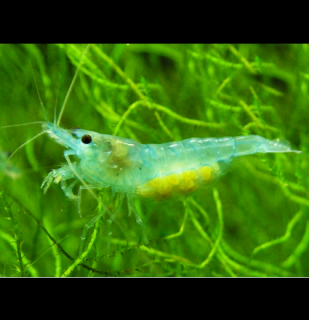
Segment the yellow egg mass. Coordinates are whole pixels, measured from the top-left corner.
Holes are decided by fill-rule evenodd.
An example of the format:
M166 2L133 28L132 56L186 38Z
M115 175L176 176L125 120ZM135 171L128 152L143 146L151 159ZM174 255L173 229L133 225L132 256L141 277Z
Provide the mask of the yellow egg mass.
M215 165L211 166L205 166L176 173L172 173L172 174L155 178L142 185L137 188L137 193L144 197L149 197L153 198L157 200L165 199L171 197L174 193L185 194L191 193L197 189L201 186L207 184L212 181L218 172L219 168Z

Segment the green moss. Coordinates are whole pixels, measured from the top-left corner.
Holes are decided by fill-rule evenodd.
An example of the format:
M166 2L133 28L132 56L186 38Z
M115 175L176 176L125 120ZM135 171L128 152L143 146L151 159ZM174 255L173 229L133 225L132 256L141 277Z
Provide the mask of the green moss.
M60 187L53 184L45 196L39 186L49 171L64 165L63 148L44 135L29 144L14 155L9 166L3 166L0 181L0 276L271 276L309 276L308 221L308 169L309 123L308 100L309 62L309 45L205 45L201 44L179 45L129 45L91 45L85 54L61 120L61 126L65 128L78 127L102 133L112 134L134 139L142 143L158 143L195 137L218 137L257 134L270 139L280 138L290 141L294 149L303 150L302 154L274 154L249 156L235 161L230 171L219 180L215 186L197 192L188 198L157 202L136 199L136 205L146 227L149 244L145 247L141 242L141 231L133 216L128 217L128 208L124 204L112 226L111 251L107 253L107 216L88 231L85 254L78 259L79 240L83 227L97 211L97 204L86 190L82 195L82 219L78 216L76 205L65 197ZM36 82L49 122L59 113L86 45L15 45L1 44L0 49L0 76L1 80L0 101L0 126L45 120L36 89ZM40 124L0 129L0 150L11 152L40 132ZM109 190L102 190L99 198L112 209L115 203L108 203ZM17 177L8 174L10 167L19 172Z

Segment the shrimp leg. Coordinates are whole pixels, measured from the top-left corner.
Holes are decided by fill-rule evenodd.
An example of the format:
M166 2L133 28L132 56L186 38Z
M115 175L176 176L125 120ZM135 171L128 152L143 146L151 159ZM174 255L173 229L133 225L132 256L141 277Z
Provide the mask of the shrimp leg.
M130 217L132 210L135 217L137 224L139 224L142 229L142 240L144 244L148 244L149 243L145 230L145 226L140 217L136 208L134 204L132 194L131 196L128 192L127 196L129 212L129 215Z
M81 256L83 250L84 244L89 227L90 228L101 218L106 211L107 207L104 206L101 211L97 214L85 225L80 238L81 239L80 244L79 252L79 256Z
M96 215L85 225L80 239L81 239L79 251L79 256L81 255L83 250L84 244L88 230L100 219L107 210L107 206L103 206L103 210L102 208L99 213ZM110 216L110 217L107 221L108 233L108 237L107 250L109 254L110 246L110 240L112 233L111 229L111 225L115 218L119 210L122 205L124 197L124 194L121 194L120 197L118 205ZM114 198L115 194L112 194L108 202L112 202L113 198Z
M76 199L76 197L72 192L72 188L75 186L71 184L68 188L66 184L67 183L62 183L66 180L70 179L75 178L75 175L71 169L68 165L66 165L58 169L53 170L47 175L42 184L41 187L43 190L44 194L46 193L50 186L52 182L56 183L57 185L60 181L62 189L67 196L71 199Z
M111 226L112 223L116 217L118 213L121 206L122 206L125 194L123 193L121 193L119 199L118 205L117 206L107 221L107 230L108 234L107 249L108 254L110 250L110 241L112 233Z
M78 196L73 194L73 191L72 191L74 187L79 181L78 179L75 179L68 187L67 184L65 180L61 180L60 182L61 184L61 188L66 196L70 199L73 200L78 200Z
M79 186L79 188L77 198L77 208L79 216L82 217L81 210L81 193L83 189L89 190L90 189L96 189L99 187L97 186L86 185L83 185ZM79 181L78 179L77 181Z

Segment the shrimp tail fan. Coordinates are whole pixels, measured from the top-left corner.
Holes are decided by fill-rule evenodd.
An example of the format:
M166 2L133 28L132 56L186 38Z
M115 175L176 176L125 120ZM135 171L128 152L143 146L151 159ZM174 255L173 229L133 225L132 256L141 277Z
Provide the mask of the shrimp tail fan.
M257 152L266 153L281 153L288 152L301 153L301 151L295 150L292 149L289 141L285 140L277 139L275 140L267 140L267 142L260 145L257 151Z

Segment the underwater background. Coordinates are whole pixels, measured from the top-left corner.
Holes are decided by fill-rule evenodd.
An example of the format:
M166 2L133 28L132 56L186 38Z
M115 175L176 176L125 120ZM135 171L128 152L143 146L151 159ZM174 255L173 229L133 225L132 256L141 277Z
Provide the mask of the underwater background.
M132 215L128 216L128 205L122 206L112 226L111 249L107 251L107 218L106 214L87 234L83 258L78 255L81 232L103 203L113 210L117 201L109 202L110 190L104 189L95 191L100 199L99 205L86 190L82 192L82 218L78 214L76 204L65 196L59 185L53 184L44 195L40 185L49 172L65 164L64 148L45 134L27 144L8 161L9 155L25 142L41 132L41 124L0 128L0 277L104 276L115 277L290 277L309 276L309 215L308 182L309 112L308 108L309 72L309 44L91 44L81 60L86 44L44 44L0 44L0 127L46 120L40 101L44 104L48 121L53 121L54 113L58 115L80 61L79 71L66 104L60 126L69 129L75 127L133 139L141 143L156 144L195 137L230 137L255 134L272 140L278 138L289 141L293 149L303 153L257 154L235 159L229 171L214 184L196 191L189 196L160 201L136 198L135 203L145 225L149 244L145 246L141 239L141 229Z

